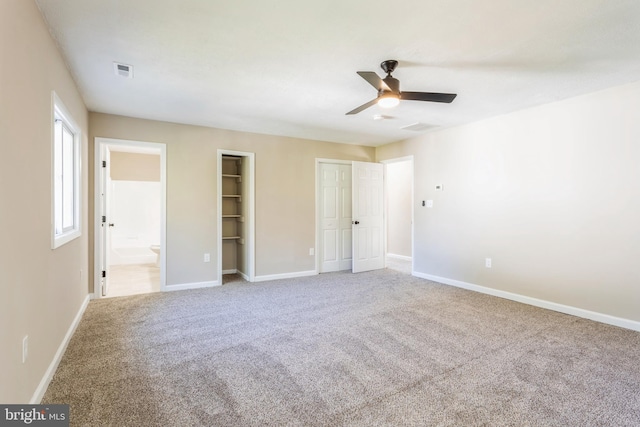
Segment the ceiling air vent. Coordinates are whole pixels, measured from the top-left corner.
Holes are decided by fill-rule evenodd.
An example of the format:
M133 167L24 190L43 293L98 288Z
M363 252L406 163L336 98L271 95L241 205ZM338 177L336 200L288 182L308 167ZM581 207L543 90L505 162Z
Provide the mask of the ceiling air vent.
M413 131L417 131L417 132L426 130L431 128L434 126L423 123L417 122L416 123L406 126L399 128L403 130Z
M113 64L114 66L114 71L116 75L127 78L133 78L133 66L131 65L114 62Z

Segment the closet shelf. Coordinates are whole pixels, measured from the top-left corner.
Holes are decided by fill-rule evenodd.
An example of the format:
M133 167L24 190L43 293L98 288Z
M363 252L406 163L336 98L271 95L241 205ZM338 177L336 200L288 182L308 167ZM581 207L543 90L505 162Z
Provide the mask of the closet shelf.
M235 198L239 198L242 196L240 195L227 195L223 194L222 197Z
M238 214L223 214L222 217L225 218L239 218L242 216Z
M236 240L241 238L241 236L224 236L223 235L222 240Z

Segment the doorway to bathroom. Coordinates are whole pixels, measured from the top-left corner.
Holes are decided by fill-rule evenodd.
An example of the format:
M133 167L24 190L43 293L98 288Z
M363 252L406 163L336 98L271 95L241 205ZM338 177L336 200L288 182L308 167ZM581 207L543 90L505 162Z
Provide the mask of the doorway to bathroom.
M166 166L166 148L164 144L101 138L96 138L95 143L96 172L95 177L96 190L95 211L95 250L94 293L97 298L133 295L165 290L165 280Z

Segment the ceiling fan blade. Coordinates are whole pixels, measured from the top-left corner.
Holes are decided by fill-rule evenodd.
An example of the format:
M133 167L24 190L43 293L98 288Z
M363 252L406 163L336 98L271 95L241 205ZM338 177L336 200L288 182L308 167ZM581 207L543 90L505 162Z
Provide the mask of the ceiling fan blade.
M351 115L356 114L376 104L378 100L378 98L376 98L358 107L353 110L346 113L345 115Z
M446 103L450 103L456 98L457 94L438 93L422 92L401 92L400 97L403 100L408 100L425 101Z
M390 91L391 90L383 80L374 72L360 71L356 73L368 82L375 88L379 91L382 90Z

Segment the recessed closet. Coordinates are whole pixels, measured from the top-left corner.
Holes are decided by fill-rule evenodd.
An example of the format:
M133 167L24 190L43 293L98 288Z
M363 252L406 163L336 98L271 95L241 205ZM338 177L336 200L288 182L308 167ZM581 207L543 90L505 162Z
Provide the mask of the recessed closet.
M248 207L247 199L249 195L247 162L240 156L222 155L221 174L222 192L221 197L222 211L222 274L240 273L242 275L247 275L247 252L246 248Z

